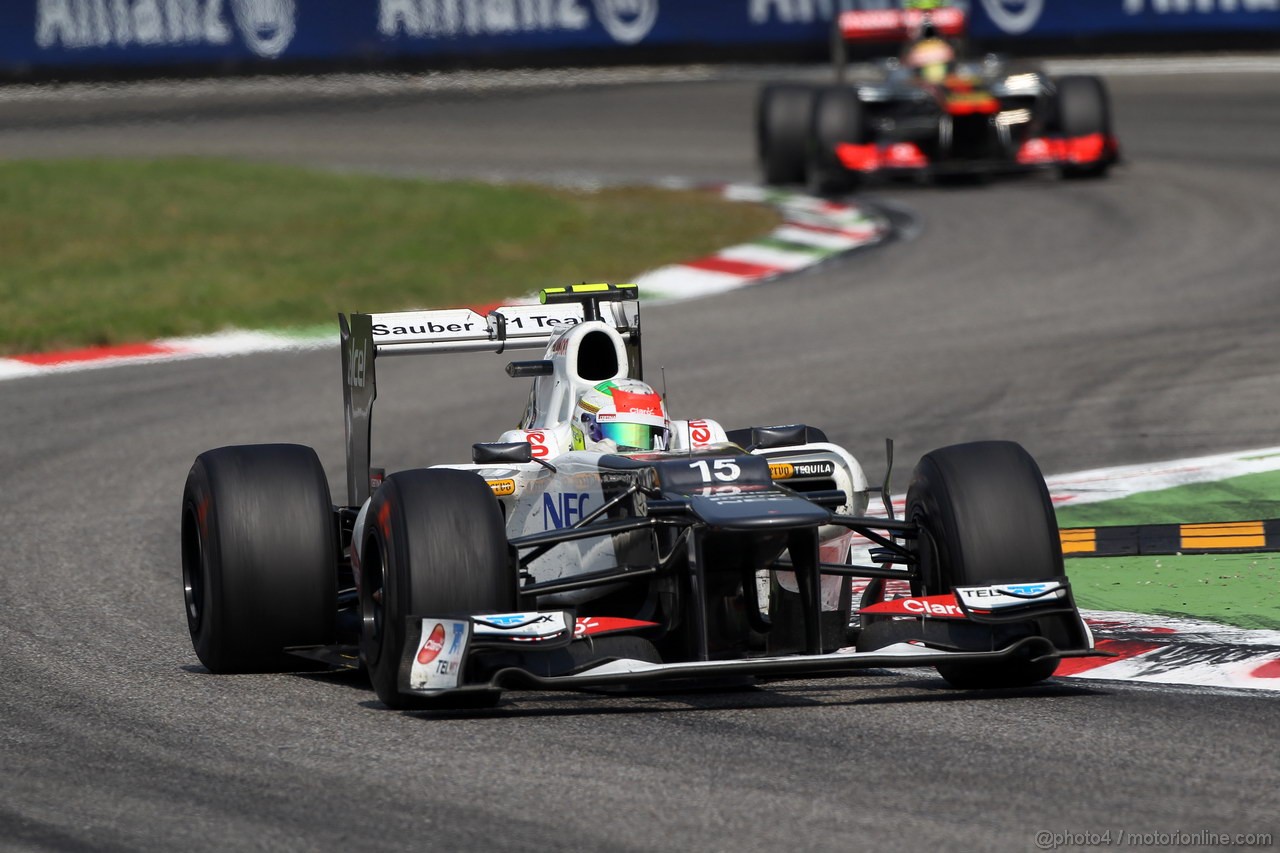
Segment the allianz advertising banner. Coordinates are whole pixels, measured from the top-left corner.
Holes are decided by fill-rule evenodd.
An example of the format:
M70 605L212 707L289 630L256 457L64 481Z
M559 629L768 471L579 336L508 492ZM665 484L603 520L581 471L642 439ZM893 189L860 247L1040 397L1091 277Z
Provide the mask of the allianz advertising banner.
M1145 37L1176 34L1184 36L1198 33L1241 33L1280 32L1280 0L970 0L970 33L975 37L987 39L1022 37L1048 39L1087 36L1141 35Z
M890 0L0 0L0 74L59 68L118 68L265 62L352 62L452 56L490 57L504 53L545 54L553 62L556 51L605 50L642 61L648 48L742 45L825 44L830 19L840 8L883 8L898 5ZM1280 30L1280 0L968 0L972 35L983 38L1064 37L1092 34Z
M782 42L824 38L833 0L0 0L0 65L9 70L25 68L202 64L249 60L366 60L579 49L634 51L653 46Z

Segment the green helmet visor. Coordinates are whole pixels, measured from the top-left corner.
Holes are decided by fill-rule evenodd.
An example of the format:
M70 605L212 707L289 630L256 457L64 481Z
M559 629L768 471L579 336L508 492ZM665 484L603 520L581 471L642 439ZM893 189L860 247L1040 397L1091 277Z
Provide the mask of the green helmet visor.
M613 441L620 450L662 450L667 448L669 432L666 428L644 424L617 422L606 422L598 424L602 437Z

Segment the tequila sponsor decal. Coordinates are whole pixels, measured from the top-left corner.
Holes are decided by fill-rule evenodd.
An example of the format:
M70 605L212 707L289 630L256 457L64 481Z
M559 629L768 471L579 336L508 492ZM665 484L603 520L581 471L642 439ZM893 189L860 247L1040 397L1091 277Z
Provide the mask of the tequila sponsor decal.
M829 477L834 476L835 464L829 461L789 462L771 462L769 466L771 477L775 480L781 479L802 478Z

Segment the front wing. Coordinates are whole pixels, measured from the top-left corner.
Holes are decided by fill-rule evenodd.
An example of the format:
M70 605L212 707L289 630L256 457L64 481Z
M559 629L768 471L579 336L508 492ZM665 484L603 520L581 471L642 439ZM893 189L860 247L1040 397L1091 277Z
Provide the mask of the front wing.
M1116 162L1119 158L1119 146L1114 137L1101 134L1077 137L1033 137L1022 142L1010 158L990 160L932 159L913 142L874 142L862 144L842 143L835 146L837 161L846 171L867 175L955 174L1026 171L1049 167L1085 167Z
M834 676L866 669L933 666L943 663L996 663L1013 659L1034 660L1107 655L1092 648L1058 649L1045 637L1026 637L991 651L954 651L908 641L861 653L850 647L827 653L661 663L625 658L601 658L569 670L557 671L540 658L574 643L591 642L575 631L572 613L564 612L486 615L463 618L407 617L406 636L420 638L403 649L398 690L403 694L448 703L467 694L492 693L503 690L570 690L609 687L636 687L686 684L729 677L794 678ZM496 668L479 679L467 677L470 663L479 651L522 649L525 653L525 665ZM520 632L498 637L494 620L505 620ZM529 629L524 626L536 621L542 628ZM522 625L515 625L515 617L522 617Z

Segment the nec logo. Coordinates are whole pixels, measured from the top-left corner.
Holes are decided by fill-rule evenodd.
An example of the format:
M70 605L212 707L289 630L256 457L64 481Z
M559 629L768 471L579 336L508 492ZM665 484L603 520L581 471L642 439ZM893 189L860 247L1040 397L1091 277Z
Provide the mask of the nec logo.
M368 351L363 341L359 341L354 337L349 340L347 366L347 384L354 388L365 388L368 359Z
M544 529L559 529L571 527L582 519L586 513L586 508L591 496L587 493L564 492L566 493L547 493L543 494Z

